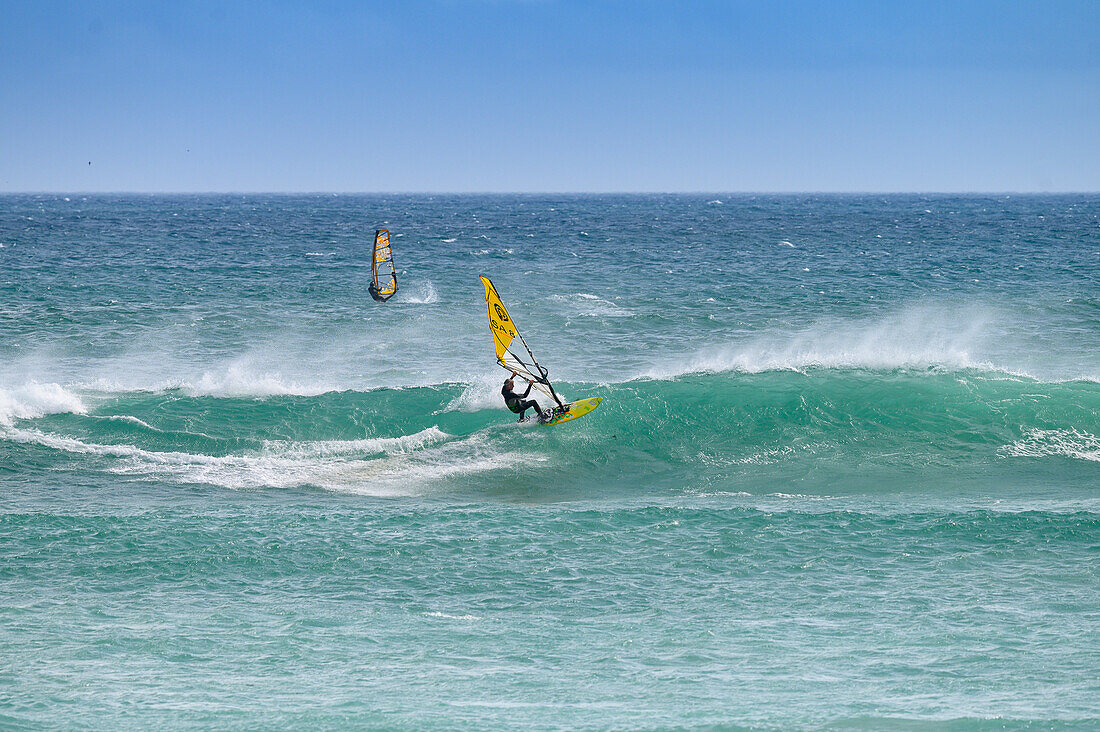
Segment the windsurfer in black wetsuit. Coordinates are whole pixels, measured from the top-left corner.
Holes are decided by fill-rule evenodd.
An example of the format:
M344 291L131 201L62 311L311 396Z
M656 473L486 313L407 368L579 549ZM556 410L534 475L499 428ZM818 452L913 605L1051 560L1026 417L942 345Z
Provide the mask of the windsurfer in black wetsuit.
M513 372L511 377L504 382L501 392L507 406L514 413L519 414L519 422L524 420L526 410L530 408L534 409L537 415L541 413L541 409L535 400L525 400L530 393L534 382L528 380L529 386L523 395L518 395L513 391L514 385L514 378L518 372Z
M393 291L388 295L382 295L374 283L370 283L368 287L368 291L372 298L379 302L385 302L397 292L397 280L396 273L392 273L393 285Z

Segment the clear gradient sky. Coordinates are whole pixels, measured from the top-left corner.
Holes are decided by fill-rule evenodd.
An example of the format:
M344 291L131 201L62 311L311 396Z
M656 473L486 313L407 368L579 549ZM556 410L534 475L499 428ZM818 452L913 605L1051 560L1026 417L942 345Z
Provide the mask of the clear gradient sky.
M0 191L456 191L1100 191L1100 0L1064 1L689 2L514 0L427 0L284 2L73 2L0 0Z

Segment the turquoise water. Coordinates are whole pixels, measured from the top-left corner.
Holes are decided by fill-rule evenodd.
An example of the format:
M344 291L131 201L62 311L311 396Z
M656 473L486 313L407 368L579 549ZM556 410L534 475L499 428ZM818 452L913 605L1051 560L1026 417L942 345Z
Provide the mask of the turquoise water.
M1100 196L0 196L0 726L435 728L524 726L541 728L704 727L872 729L1100 729ZM501 403L479 274L490 275L528 340L566 397L605 396L596 413L554 429L517 424ZM365 295L373 229L390 228L402 291L384 306Z

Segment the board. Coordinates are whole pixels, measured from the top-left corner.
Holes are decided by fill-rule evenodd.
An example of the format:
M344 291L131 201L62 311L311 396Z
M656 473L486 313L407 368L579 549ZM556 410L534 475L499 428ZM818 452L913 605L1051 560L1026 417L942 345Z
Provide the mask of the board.
M597 408L602 401L603 397L596 397L579 400L565 405L562 407L555 407L551 410L552 414L550 418L545 421L540 420L541 424L548 426L559 424L581 417L591 412Z

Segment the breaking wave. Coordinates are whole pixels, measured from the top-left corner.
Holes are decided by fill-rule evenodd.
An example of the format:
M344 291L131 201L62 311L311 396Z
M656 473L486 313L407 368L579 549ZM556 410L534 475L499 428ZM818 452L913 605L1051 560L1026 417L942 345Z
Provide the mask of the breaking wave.
M601 395L606 401L595 413L565 428L521 428L501 403L495 374L481 381L410 388L327 392L315 395L209 396L178 391L117 393L86 398L54 383L3 392L5 411L0 440L31 449L56 470L74 462L111 474L238 488L310 486L371 495L410 495L442 487L484 489L493 485L600 485L625 489L638 481L704 490L804 493L795 478L807 472L849 482L875 476L889 484L891 474L956 475L959 469L989 471L1004 461L1066 459L1084 465L1100 462L1100 385L1086 381L1050 383L978 369L875 368L810 367L800 370L700 372L606 384L561 383L562 392L572 398Z

